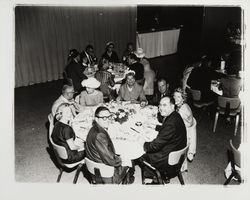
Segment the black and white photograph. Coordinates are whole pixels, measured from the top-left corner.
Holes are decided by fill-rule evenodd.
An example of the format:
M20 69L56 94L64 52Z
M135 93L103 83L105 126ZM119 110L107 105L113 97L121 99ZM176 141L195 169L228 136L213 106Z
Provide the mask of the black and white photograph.
M11 197L20 198L18 194L25 194L26 199L70 198L73 191L76 198L127 198L126 195L141 199L149 197L169 198L183 191L192 198L221 198L220 194L211 194L209 190L223 193L224 198L233 198L246 199L248 178L247 115L247 27L247 5L240 1L225 2L221 1L168 2L130 1L119 2L111 1L104 2L58 1L2 1L0 18L3 31L0 35L1 49L1 99L3 125L1 161L1 184L3 200ZM193 197L188 193L200 189Z

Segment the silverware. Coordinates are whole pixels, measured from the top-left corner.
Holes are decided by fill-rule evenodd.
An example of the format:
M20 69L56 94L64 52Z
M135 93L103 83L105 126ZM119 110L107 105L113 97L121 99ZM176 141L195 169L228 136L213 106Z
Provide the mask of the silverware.
M131 127L129 128L138 133L141 133L135 129Z

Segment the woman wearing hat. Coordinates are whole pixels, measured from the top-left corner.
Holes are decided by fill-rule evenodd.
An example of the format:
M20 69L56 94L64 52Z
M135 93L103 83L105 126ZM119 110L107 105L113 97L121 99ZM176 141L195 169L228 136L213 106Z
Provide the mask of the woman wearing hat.
M67 76L67 78L71 79L73 83L75 90L79 92L79 91L81 87L81 83L84 79L88 79L87 78L84 74L84 69L80 63L80 56L79 52L75 49L71 49L69 54L68 57L68 62L69 62L65 69Z
M119 59L117 53L113 50L114 48L114 43L110 41L110 42L107 43L106 46L105 52L103 53L102 58L104 58L108 60L109 62L118 63L119 63Z
M156 74L155 73L151 68L150 63L145 57L145 53L144 53L142 48L138 48L135 54L140 61L144 68L144 78L145 80L143 88L147 99L151 101L153 97L154 91L154 86Z
M101 91L97 90L96 89L100 87L100 83L96 78L92 77L91 77L87 79L82 81L82 86L87 88L85 89L87 90L82 91L79 97L79 102L81 106L95 106L101 103L103 103L103 94Z
M137 48L137 49L134 53L139 60L140 63L144 66L149 64L149 61L146 59L145 54L142 48Z

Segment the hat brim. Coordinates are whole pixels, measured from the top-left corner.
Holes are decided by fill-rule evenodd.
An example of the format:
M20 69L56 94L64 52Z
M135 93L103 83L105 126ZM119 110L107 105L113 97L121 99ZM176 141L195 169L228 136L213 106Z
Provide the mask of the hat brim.
M81 84L82 84L83 87L86 87L96 89L100 87L100 82L96 80L96 81L91 80L87 79L85 80L83 80Z
M138 58L142 58L145 57L145 53L140 53L142 54L135 53L135 54Z
M113 42L109 42L106 44L106 48L107 47L111 45L115 46L114 45L114 43Z

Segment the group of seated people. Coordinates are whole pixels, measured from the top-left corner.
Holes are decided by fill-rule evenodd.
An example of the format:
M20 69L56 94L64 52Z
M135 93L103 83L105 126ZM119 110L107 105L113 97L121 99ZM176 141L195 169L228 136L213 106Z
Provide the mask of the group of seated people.
M91 45L87 45L86 49L80 53L75 49L70 50L68 57L68 63L64 71L65 83L69 82L73 84L76 92L81 93L83 88L81 83L88 78L86 71L94 69L94 76L101 84L100 88L106 100L114 100L117 96L114 86L116 83L114 79L114 75L110 71L110 69L114 63L122 63L127 66L130 70L135 72L135 79L138 84L142 85L143 89L145 93L148 97L152 96L154 92L155 72L151 69L149 61L145 58L145 54L142 48L138 48L135 52L132 43L128 43L127 47L123 54L122 58L120 60L117 54L114 50L114 43L109 41L106 45L105 51L102 55L98 62L98 60L94 53L94 47Z
M158 133L156 138L150 142L140 141L143 146L145 153L139 160L139 163L146 161L163 173L168 167L168 156L170 152L182 149L188 145L187 161L192 162L196 153L197 136L194 127L196 122L191 109L187 103L186 84L190 87L201 91L203 100L214 98L216 97L210 93L210 88L211 80L220 78L223 92L223 96L234 97L238 95L240 88L239 80L232 68L228 68L228 76L216 73L210 68L211 63L205 57L194 67L186 71L187 77L183 77L183 88L178 87L174 91L170 91L170 84L164 79L160 78L156 81L155 73L151 73L150 65L143 52L140 48L133 52L132 44L128 43L128 48L125 52L122 60L128 64L130 70L127 73L124 80L121 85L118 94L111 88L116 84L111 73L107 71L110 60L117 62L118 56L113 50L114 45L112 42L107 44L106 51L101 59L98 66L99 70L96 72L94 77L88 78L84 76L83 69L78 73L83 75L79 80L80 84L76 84L76 82L70 74L69 68L73 68L81 63L77 60L86 60L82 62L98 62L93 53L93 48L90 44L80 55L77 51L72 51L70 65L68 65L68 76L71 76L73 81L68 83L63 86L61 96L54 103L52 107L52 114L55 118L56 123L52 134L52 138L55 143L65 147L69 156L67 162L71 163L76 162L82 159L86 156L93 161L115 167L113 179L114 183L119 183L123 178L128 167L123 165L121 158L117 155L111 139L107 131L110 122L111 114L108 108L101 104L106 101L104 98L108 96L108 101L114 100L119 101L128 101L132 103L138 103L143 107L147 105L154 105L159 107L159 121L163 124L153 127ZM85 142L77 140L74 132L71 126L71 121L78 113L83 111L86 106L98 106L94 114L93 127L90 129ZM187 171L187 165L185 161L181 171ZM154 84L157 85L157 91L154 90ZM133 182L133 174L131 174L131 182ZM106 180L108 184L111 180Z
M239 75L239 69L238 64L230 62L226 62L226 66L225 73L221 73L215 70L211 60L207 55L203 55L201 59L190 66L186 67L183 73L183 77L182 82L183 88L185 91L187 86L193 89L201 91L201 101L208 101L217 99L217 95L210 90L212 80L219 80L220 84L219 89L223 90L222 91L222 96L231 98L238 97L240 92L242 88L242 81Z
M123 165L121 158L116 153L112 141L107 131L110 122L111 114L108 108L102 105L104 101L102 91L98 88L102 87L101 82L94 77L90 77L81 81L81 86L85 89L75 98L76 91L73 84L64 85L62 89L62 94L54 103L52 107L52 114L55 118L55 124L52 135L53 141L57 144L65 147L69 156L67 162L71 163L76 162L82 159L86 156L93 161L115 167L113 179L113 183L119 183L125 174L128 167ZM167 166L168 158L168 154L172 151L181 149L189 144L188 161L192 162L196 151L196 132L189 131L189 128L193 126L194 120L192 112L186 101L186 92L179 87L171 94L168 83L163 78L157 81L158 90L148 100L142 85L136 81L136 72L131 70L126 74L125 81L121 86L116 101L128 101L132 103L139 103L143 107L149 104L159 106L159 114L162 125L153 127L159 132L157 138L150 142L141 141L141 145L143 145L145 153L139 160L140 163L145 160L161 171L165 171ZM88 135L85 142L77 140L74 132L71 126L71 122L78 112L83 111L86 106L98 106L95 112L93 123L93 127L89 131ZM130 182L134 181L133 175L131 173ZM106 180L106 183L110 183L110 180ZM81 149L85 146L85 151ZM183 171L187 170L186 166Z

